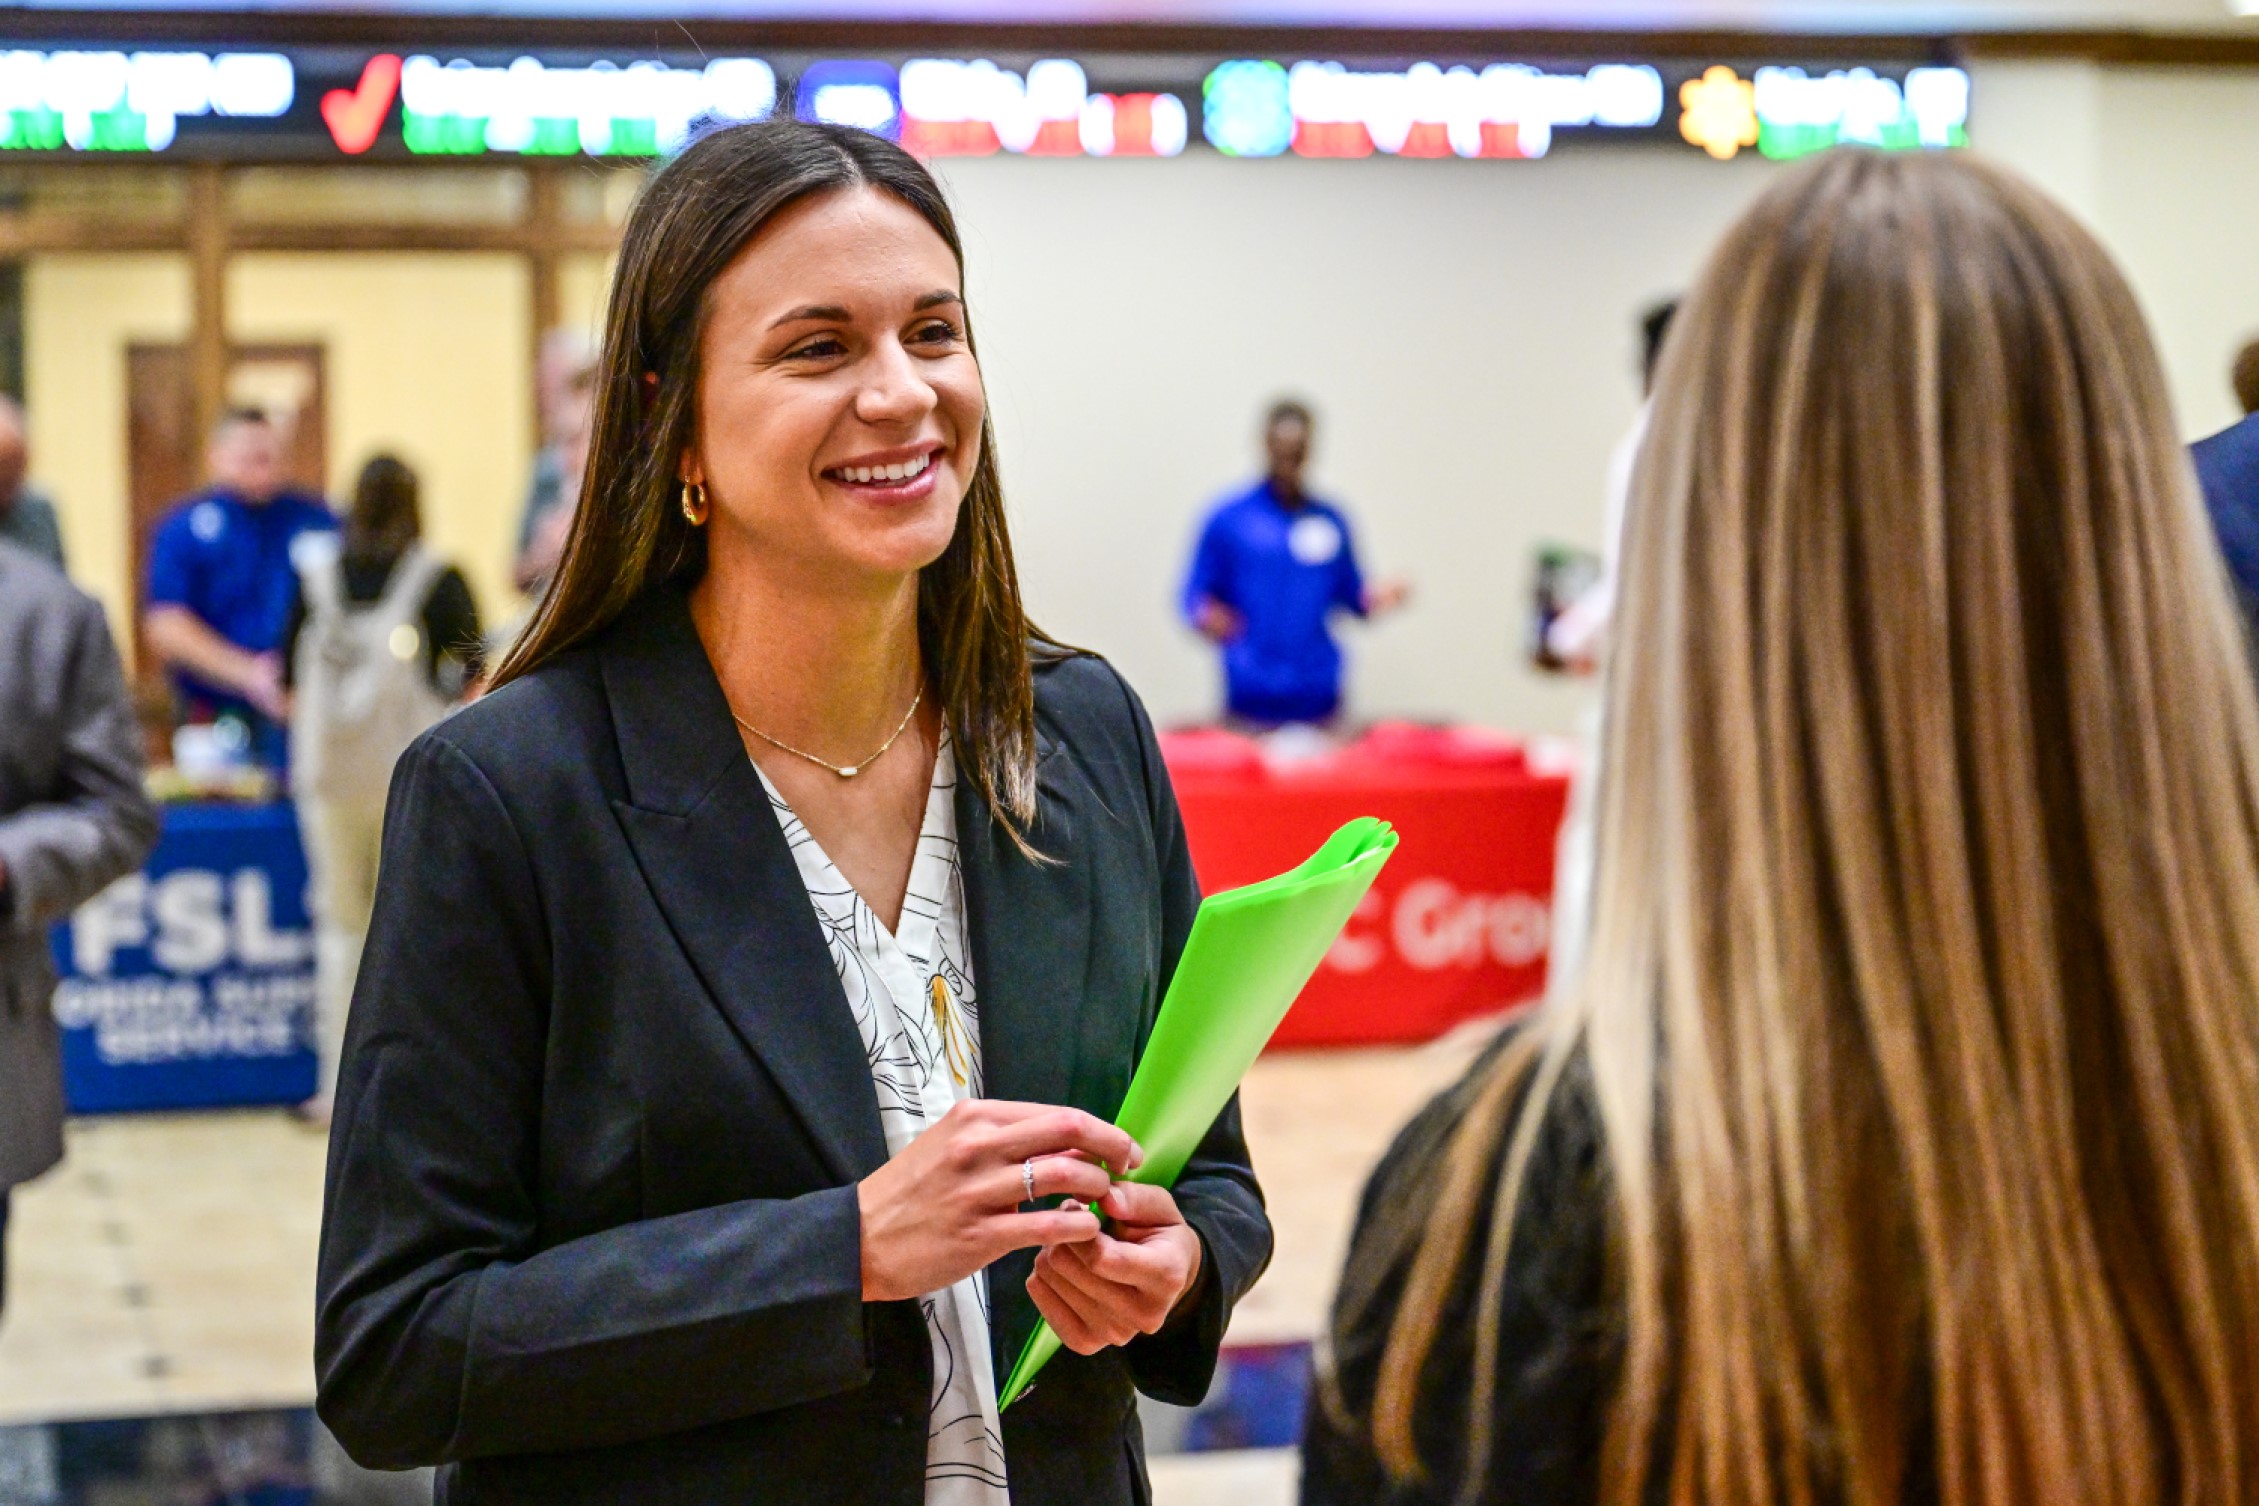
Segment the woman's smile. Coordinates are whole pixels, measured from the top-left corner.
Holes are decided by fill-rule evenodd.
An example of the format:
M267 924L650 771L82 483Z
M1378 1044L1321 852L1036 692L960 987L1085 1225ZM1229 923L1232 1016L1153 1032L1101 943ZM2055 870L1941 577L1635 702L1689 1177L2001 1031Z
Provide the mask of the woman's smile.
M865 454L821 471L822 479L862 500L891 506L922 501L934 494L948 447L937 441L925 441L915 445Z
M898 196L864 184L800 200L777 213L714 280L703 334L698 432L679 463L683 481L710 485L716 512L708 534L708 568L728 577L740 568L767 576L804 571L905 584L947 551L981 455L985 399L966 321L955 253L933 224Z

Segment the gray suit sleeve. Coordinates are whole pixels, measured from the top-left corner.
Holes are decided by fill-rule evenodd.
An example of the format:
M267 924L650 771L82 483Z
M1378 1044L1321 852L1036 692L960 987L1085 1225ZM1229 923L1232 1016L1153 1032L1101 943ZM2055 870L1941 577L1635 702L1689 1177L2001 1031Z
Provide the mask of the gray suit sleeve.
M117 878L138 868L154 844L158 830L157 812L143 790L140 736L114 646L99 606L85 599L78 600L55 671L65 676L67 717L57 785L49 798L0 817L0 862L6 869L6 928L33 934L65 916Z

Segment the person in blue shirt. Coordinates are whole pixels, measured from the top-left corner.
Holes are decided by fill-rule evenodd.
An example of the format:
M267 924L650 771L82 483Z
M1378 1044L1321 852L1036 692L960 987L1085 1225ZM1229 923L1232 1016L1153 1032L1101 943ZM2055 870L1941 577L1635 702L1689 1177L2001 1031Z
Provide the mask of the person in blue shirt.
M1338 508L1307 493L1304 483L1314 434L1313 413L1301 402L1286 399L1271 407L1263 429L1268 471L1260 481L1217 504L1203 527L1182 597L1186 620L1224 651L1227 721L1260 727L1329 722L1341 711L1343 656L1329 626L1332 615L1342 610L1367 619L1393 611L1408 598L1408 587L1398 580L1367 587L1359 567L1349 522Z
M2235 586L2238 602L2259 643L2259 338L2242 349L2233 368L2233 386L2246 419L2240 423L2193 446L2192 456L2215 532Z
M269 417L255 408L231 410L214 430L206 455L209 486L177 504L160 523L152 541L144 629L148 646L172 678L182 721L202 723L230 713L245 720L256 746L268 751L278 745L287 699L279 649L297 587L291 552L302 535L335 530L336 520L321 498L290 489L285 482L283 438Z
M2259 413L2253 413L2237 425L2194 446L2192 453L2209 513L2245 615L2259 639Z

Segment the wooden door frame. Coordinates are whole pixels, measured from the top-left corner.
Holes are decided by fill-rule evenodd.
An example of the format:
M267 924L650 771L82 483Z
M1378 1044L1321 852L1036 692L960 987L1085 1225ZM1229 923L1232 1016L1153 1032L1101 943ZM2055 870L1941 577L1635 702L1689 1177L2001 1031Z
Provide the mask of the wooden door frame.
M67 252L110 251L176 252L188 256L191 278L191 376L199 431L208 432L223 408L229 358L227 276L232 257L247 252L502 252L518 254L526 268L529 323L529 376L538 371L541 340L562 321L562 260L574 254L610 255L618 249L619 228L604 223L571 221L565 216L565 163L513 160L492 169L527 174L529 190L522 216L510 224L237 223L229 216L230 182L237 165L210 161L181 163L189 187L186 218L104 215L34 209L0 210L0 260ZM531 403L533 444L541 443L539 401ZM101 170L73 163L66 170Z

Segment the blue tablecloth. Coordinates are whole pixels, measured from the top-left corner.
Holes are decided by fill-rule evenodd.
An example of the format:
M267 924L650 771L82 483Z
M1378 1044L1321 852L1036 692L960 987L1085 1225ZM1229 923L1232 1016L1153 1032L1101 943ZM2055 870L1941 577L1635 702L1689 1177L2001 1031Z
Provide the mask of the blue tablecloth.
M174 805L165 810L162 836L145 870L120 881L55 928L53 943L62 980L54 1006L63 1031L64 1083L73 1112L299 1103L314 1093L314 948L306 901L307 871L294 811L287 802L264 805Z

